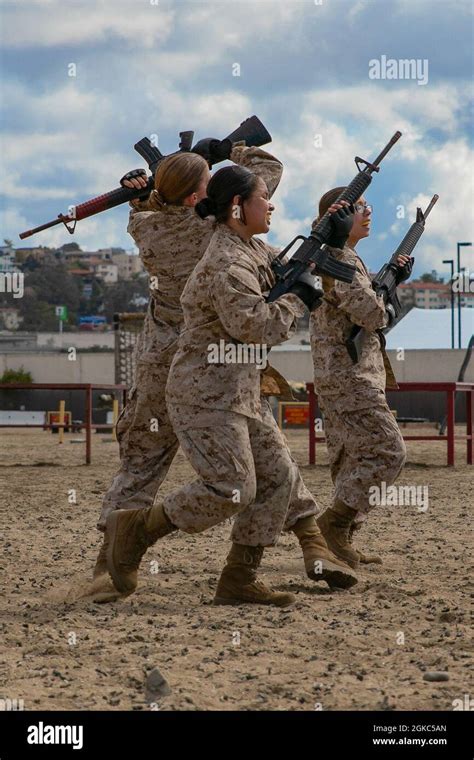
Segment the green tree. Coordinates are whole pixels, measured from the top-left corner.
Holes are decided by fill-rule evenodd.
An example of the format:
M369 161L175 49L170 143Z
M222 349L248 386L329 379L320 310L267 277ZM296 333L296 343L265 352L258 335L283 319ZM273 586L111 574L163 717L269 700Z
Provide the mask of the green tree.
M146 310L144 306L139 306L133 301L137 298L148 298L148 282L147 278L138 278L130 281L120 281L106 288L104 296L104 314L107 318L107 322L112 322L114 312L138 312Z
M15 370L7 368L4 372L2 376L0 376L0 383L32 383L33 381L32 376L30 372L25 370L22 365L18 370Z
M32 271L25 271L25 294L18 304L24 321L21 329L35 331L55 331L58 327L58 321L55 312L55 305L65 305L68 310L68 325L75 325L77 312L80 300L80 292L77 282L62 263L58 263L53 256L52 261L48 260Z

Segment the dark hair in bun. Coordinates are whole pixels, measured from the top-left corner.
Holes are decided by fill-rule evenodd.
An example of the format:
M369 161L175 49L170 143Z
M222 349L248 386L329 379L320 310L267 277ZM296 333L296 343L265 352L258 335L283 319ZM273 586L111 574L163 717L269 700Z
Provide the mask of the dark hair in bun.
M214 202L208 197L207 197L197 203L195 207L195 210L201 218L205 218L210 215L215 215L215 211L216 211Z
M243 201L247 200L255 189L259 178L243 166L228 166L220 169L213 175L207 187L208 196L196 205L194 210L203 218L213 214L218 222L225 222L229 216L234 196L239 195ZM245 224L245 218L242 211L242 218Z

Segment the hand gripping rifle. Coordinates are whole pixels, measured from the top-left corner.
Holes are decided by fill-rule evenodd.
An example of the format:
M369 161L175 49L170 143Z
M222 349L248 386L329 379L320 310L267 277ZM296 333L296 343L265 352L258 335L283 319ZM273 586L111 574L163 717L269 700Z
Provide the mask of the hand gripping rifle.
M120 187L80 204L76 206L71 206L68 215L59 214L56 219L32 229L23 232L19 235L20 239L24 239L44 230L62 223L70 234L74 233L76 222L137 198L146 199L154 187L154 174L159 163L169 156L163 155L157 147L152 144L148 137L144 137L134 145L134 149L145 159L152 174L148 179L147 187L139 189ZM225 139L233 142L244 141L247 146L260 146L271 142L271 136L258 118L254 115L245 120L240 126ZM194 133L193 131L180 132L179 150L172 154L193 151L192 144ZM211 140L207 141L219 144L220 141Z
M276 276L276 283L270 291L266 301L272 302L288 292L301 275L311 263L315 264L314 273L324 274L341 281L351 283L356 269L353 265L338 261L329 251L325 249L325 245L330 238L332 229L329 212L326 212L315 226L310 235L306 237L300 235L294 238L272 263L273 270ZM397 131L375 160L371 163L357 156L354 160L359 171L357 175L338 197L335 203L345 200L350 203L355 203L361 196L370 184L372 180L372 173L379 171L379 165L389 151L401 136L401 132ZM298 239L303 241L295 253L287 263L283 263L282 259L293 246Z
M426 219L440 197L435 194L432 198L425 212L417 207L416 219L387 264L385 263L372 282L372 286L376 293L383 297L390 320L388 325L378 332L385 345L384 337L403 317L401 313L402 308L397 295L396 289L400 281L400 267L396 265L398 257L402 255L410 258L410 272L415 259L411 255L424 232ZM362 327L355 324L346 343L347 350L354 364L358 363L365 333Z

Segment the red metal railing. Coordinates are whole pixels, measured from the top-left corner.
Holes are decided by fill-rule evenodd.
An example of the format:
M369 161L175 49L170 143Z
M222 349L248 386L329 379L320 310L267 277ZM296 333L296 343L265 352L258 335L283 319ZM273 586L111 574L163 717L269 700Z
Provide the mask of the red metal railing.
M95 390L110 390L121 391L122 395L122 407L126 404L126 398L127 386L119 384L78 384L12 383L0 383L0 389L35 390L50 390L83 391L85 395L84 414L83 426L86 432L86 464L90 464L91 460L92 440L91 436L92 430L110 429L110 424L97 424L92 422L92 392ZM0 428L16 427L31 428L40 428L44 429L66 427L57 423L43 424L24 424L20 425L8 424L0 424Z
M390 392L422 391L427 392L445 392L446 399L447 435L423 435L403 436L404 440L424 440L447 441L447 466L454 466L455 448L455 440L466 440L466 458L467 464L473 465L473 411L474 383L456 382L405 382L400 384L398 389L390 389ZM316 437L315 423L317 404L317 396L314 392L314 383L306 383L308 393L309 409L309 463L314 464L316 460L316 443L325 442L325 437ZM466 436L455 436L455 397L458 392L466 393Z

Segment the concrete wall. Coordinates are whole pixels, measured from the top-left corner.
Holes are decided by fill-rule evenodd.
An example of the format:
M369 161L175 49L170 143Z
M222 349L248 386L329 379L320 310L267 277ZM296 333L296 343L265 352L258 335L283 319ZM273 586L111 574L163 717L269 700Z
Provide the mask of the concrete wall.
M0 353L18 351L34 351L41 348L56 349L66 349L73 345L76 349L102 348L107 349L113 349L115 336L113 331L102 332L89 332L85 331L75 332L53 332L33 333L18 331L12 332L0 331Z
M403 360L397 360L397 351L389 351L388 354L398 382L416 382L420 381L431 382L455 381L465 355L465 349L437 349L415 349L405 351ZM270 363L286 377L295 381L307 382L312 380L313 369L310 346L293 346L273 347L269 357ZM465 382L474 382L474 356L466 372Z
M71 346L78 348L90 348L96 346L104 347L114 349L114 332L112 331L101 333L87 332L64 333L36 333L38 347L46 346L57 348L68 348Z
M76 353L76 361L70 361L67 354L59 354L52 352L30 351L16 352L0 354L0 375L6 368L18 369L22 366L33 375L34 382L90 382L95 383L99 382L114 383L114 357L112 353L100 352L89 354ZM397 352L389 350L388 354L398 381L404 382L429 381L430 382L455 381L466 352L458 349L420 350L405 350L404 360L397 360ZM307 382L312 380L312 360L309 346L293 346L272 348L269 358L270 363L286 377L294 381ZM465 382L474 382L474 356L466 372ZM65 346L75 344L65 342Z
M115 383L114 370L114 353L77 353L75 361L69 361L67 353L39 352L19 352L0 354L0 376L7 369L19 369L23 366L25 370L31 372L34 383L102 383L111 384Z

